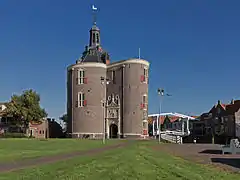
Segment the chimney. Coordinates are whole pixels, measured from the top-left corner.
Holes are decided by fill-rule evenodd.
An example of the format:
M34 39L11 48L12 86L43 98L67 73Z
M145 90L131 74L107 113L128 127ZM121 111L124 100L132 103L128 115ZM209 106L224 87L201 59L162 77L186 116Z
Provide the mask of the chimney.
M231 104L234 104L234 99L232 99L231 102Z
M106 62L107 66L108 65L110 64L110 60L107 59Z
M218 104L221 104L221 102L222 101L218 100Z

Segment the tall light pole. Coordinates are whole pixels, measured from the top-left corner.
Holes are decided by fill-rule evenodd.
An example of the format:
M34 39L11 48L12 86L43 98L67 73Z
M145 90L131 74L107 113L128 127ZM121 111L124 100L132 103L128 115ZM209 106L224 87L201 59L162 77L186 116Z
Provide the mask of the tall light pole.
M161 141L161 115L162 111L161 113L162 109L162 102L164 96L165 96L164 92L165 93L164 89L162 88L158 88L157 93L158 91L159 101L159 118L158 122L159 120L158 126L159 124L158 129L159 134L158 139L159 144ZM170 94L166 94L167 97L168 96L172 96Z
M102 86L103 84L104 92L104 97L102 101L100 102L102 102L103 110L103 135L102 140L103 144L105 144L106 128L106 117L105 119L106 114L105 116L106 110L106 92L107 86L110 82L109 79L105 78L106 77L102 77L100 78L101 82Z
M159 132L158 135L159 133L158 140L159 144L161 141L161 118L162 104L162 98L164 95L164 89L160 88L158 88L157 93L158 91L159 101L159 120L156 121L159 121L158 126L159 124L158 131Z

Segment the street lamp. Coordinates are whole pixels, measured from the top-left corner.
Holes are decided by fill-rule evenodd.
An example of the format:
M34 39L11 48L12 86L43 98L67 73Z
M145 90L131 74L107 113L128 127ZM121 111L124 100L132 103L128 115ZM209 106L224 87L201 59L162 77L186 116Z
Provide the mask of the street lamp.
M106 106L106 87L107 89L106 84L107 86L110 82L109 79L106 78L101 76L100 80L102 85L104 85L106 86L103 86L104 90L104 97L102 101L100 102L102 102L103 110L103 139L102 137L103 144L105 144L105 140L106 130L105 131L106 127L106 122L105 118L106 108L105 110Z
M159 144L161 141L161 114L162 102L162 98L161 98L164 94L164 89L160 88L158 88L157 93L158 91L159 101L159 120L156 121L159 121L158 126L159 124L158 131L158 135L159 133L158 140Z
M161 118L162 104L163 96L165 96L164 92L165 94L165 92L163 88L158 88L157 92L159 97L159 118L158 122L159 121L158 125L159 125L158 130L159 134L158 139L159 144L161 141ZM172 96L170 94L166 94L166 96Z

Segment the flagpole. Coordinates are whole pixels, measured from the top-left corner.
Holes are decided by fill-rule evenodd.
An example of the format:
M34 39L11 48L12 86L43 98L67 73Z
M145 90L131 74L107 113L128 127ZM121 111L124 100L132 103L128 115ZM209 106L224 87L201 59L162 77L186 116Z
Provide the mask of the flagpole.
M96 25L97 17L97 12L98 8L93 5L92 6L93 20L93 24Z
M139 49L139 60L140 58L140 47Z

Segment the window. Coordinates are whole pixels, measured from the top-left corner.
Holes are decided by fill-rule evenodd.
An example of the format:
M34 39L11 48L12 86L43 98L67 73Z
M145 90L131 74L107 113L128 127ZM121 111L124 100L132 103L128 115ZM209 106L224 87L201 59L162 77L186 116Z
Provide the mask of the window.
M112 71L112 80L113 84L116 84L116 72L114 71Z
M143 71L143 75L141 75L140 80L141 78L141 82L148 83L148 68L146 67L144 67Z
M143 111L143 120L147 120L148 119L147 112L145 111Z
M96 37L96 43L99 43L99 34L97 32Z
M82 107L86 105L85 97L84 93L80 92L79 91L78 96L77 107Z
M148 133L148 123L147 122L143 122L143 135L147 135Z
M78 79L77 77L78 81L78 84L84 84L86 80L85 77L85 71L83 70L78 70Z
M146 100L147 96L145 95L143 95L143 104L146 104L147 102L147 98Z
M147 95L146 94L142 96L141 109L147 109Z
M148 82L148 69L146 68L144 68L144 82Z
M95 33L93 33L93 43L97 42L96 41L95 37L96 39L95 34Z
M39 134L41 134L41 130L40 129Z

